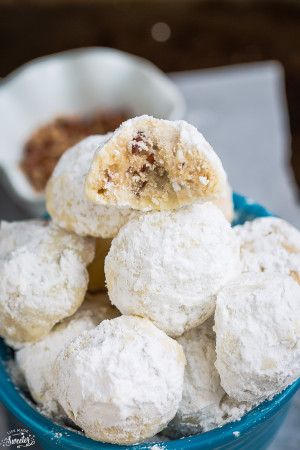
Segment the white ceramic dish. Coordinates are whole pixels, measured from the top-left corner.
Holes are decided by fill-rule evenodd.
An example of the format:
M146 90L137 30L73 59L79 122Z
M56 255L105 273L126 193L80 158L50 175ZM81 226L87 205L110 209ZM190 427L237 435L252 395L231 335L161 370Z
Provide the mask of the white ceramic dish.
M146 113L161 118L173 120L182 118L185 109L183 97L173 82L150 62L141 58L116 50L105 48L88 48L72 50L40 58L24 65L5 78L0 85L0 166L2 183L18 204L33 215L40 215L45 211L44 195L34 190L19 166L24 144L33 132L40 126L47 123L58 116L91 113L102 109L127 111L133 116Z

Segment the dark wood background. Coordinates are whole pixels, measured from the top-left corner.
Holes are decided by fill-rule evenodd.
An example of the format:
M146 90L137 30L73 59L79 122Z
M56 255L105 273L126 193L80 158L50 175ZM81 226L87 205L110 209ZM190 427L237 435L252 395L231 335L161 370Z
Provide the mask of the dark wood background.
M104 46L113 47L146 57L152 61L164 71L176 71L214 67L231 64L272 59L280 61L285 68L287 97L292 135L292 164L296 179L300 187L300 1L251 0L211 1L197 0L135 0L80 0L73 1L67 0L28 0L18 1L0 0L0 77L4 76L23 63L38 56L72 48L88 46ZM170 38L164 42L158 42L152 37L151 30L156 22L165 22L170 27L171 33Z

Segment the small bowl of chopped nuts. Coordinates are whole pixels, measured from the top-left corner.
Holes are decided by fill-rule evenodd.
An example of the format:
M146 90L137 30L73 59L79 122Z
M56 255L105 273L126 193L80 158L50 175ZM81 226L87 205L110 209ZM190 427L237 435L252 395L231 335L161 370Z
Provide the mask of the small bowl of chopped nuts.
M36 216L45 213L45 203L44 188L59 158L64 151L85 137L92 134L104 134L115 129L125 120L136 115L147 114L166 119L180 119L184 112L184 101L182 95L172 81L149 61L117 50L105 48L87 48L73 50L40 58L26 64L8 76L2 82L0 88L0 114L2 118L0 129L0 168L3 185L19 205L29 213Z

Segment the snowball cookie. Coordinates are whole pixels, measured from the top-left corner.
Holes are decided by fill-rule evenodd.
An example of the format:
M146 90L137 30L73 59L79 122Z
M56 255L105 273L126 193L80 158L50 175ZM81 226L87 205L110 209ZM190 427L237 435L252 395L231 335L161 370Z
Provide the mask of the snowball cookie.
M104 136L98 135L87 137L65 152L59 160L52 175L49 180L46 189L46 208L51 217L54 222L63 228L72 231L81 236L91 236L105 238L110 238L116 236L121 226L132 216L139 213L126 207L95 205L84 197L84 181L92 161L96 149L111 136L111 132Z
M216 346L217 355L216 366L221 378L221 385L229 395L240 401L249 401L254 402L273 397L295 381L300 375L300 286L290 277L277 273L245 273L229 283L218 293L215 316Z
M93 439L119 444L133 444L156 434L175 416L182 394L185 359L183 352L179 344L153 325L149 320L136 317L121 316L115 319L103 321L96 329L84 333L65 346L56 359L53 374L58 398L69 417Z
M110 248L111 243L113 239L106 239L96 238L96 248L95 257L91 264L88 266L89 280L88 290L93 292L96 291L105 291L106 289L104 267L104 261L107 254Z
M216 357L215 352L215 336L212 329L213 325L213 318L209 318L204 324L189 331L176 340L182 346L187 362L184 378L184 386L182 399L175 417L163 432L173 438L178 438L203 432L213 428L217 425L221 418L220 409L218 412L218 406L225 395L225 393L220 384L219 376L214 366Z
M4 337L10 345L16 346L28 341L32 342L40 339L47 335L53 326L62 319L73 314L82 303L87 289L88 281L88 273L86 267L93 259L95 243L93 238L84 238L61 229L49 221L37 220L8 223L1 221L0 237L0 335Z
M52 366L59 352L65 344L86 330L90 330L96 327L102 320L115 318L120 314L118 310L112 306L106 293L98 293L96 294L87 294L85 300L82 305L75 314L56 325L44 339L36 343L27 343L21 349L16 352L16 360L21 370L25 377L27 385L33 398L42 408L44 413L51 417L64 416L65 414L56 399L53 390L53 382L51 374Z
M225 187L219 197L212 202L222 211L226 218L230 223L233 221L234 215L234 209L231 186L227 183L226 183Z
M221 211L213 203L187 205L177 210L145 213L127 223L113 241L105 262L105 271L110 300L123 314L140 316L148 318L169 335L176 336L202 323L213 314L215 308L216 294L230 279L240 273L239 242Z
M224 190L226 176L220 160L212 148L196 128L184 121L175 121L161 120L145 115L124 122L114 133L110 139L99 148L94 158L86 179L85 192L88 199L97 204L129 206L135 209L144 210L166 210L180 207L200 199L209 200L214 198Z
M273 217L264 217L248 222L243 225L233 228L241 241L241 259L243 272L254 271L278 272L292 276L300 285L300 232L287 222L279 218Z
M214 323L213 316L202 325L189 331L176 340L182 346L187 362L184 378L183 396L176 415L163 432L165 435L176 439L202 433L223 425L228 422L236 421L251 408L252 404L244 402L240 403L235 400L230 398L221 387L218 373L214 365L216 358L215 347L216 341L215 334L212 328Z

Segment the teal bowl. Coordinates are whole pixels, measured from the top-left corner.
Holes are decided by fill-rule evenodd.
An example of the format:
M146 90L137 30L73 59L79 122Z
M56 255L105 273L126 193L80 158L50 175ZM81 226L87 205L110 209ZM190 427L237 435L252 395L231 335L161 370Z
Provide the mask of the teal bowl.
M300 378L295 383L269 401L263 403L245 415L241 420L203 434L188 438L155 444L155 449L170 450L179 450L240 449L258 450L267 448L275 436L287 413L293 396L300 386ZM12 356L12 350L0 339L0 401L27 427L33 432L36 438L45 449L79 449L118 450L144 450L153 448L154 444L141 444L133 446L121 446L97 442L75 431L55 424L41 415L26 399L25 395L13 384L6 367L9 360ZM264 208L243 196L234 193L235 219L233 225L240 224L253 218L273 215Z

